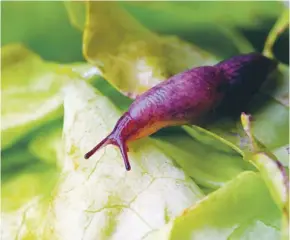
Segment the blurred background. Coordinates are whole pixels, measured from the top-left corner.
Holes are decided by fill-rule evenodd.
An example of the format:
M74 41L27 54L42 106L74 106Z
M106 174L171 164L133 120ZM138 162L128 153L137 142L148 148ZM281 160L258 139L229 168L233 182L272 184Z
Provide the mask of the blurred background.
M218 2L197 2L119 2L124 8L146 27L155 32L164 35L175 35L221 58L227 58L240 52L240 46L252 45L256 51L261 52L264 46L265 40L270 30L285 7L283 2L276 1ZM54 185L59 171L56 161L60 140L62 124L62 109L51 117L44 118L29 126L20 137L2 148L2 209L6 211L13 210L20 206L32 197L41 193L48 194ZM22 43L45 60L58 63L64 63L85 62L82 52L82 33L72 25L63 2L57 1L9 2L1 2L2 18L2 47L14 43ZM289 32L287 31L280 36L274 46L274 54L282 63L289 64ZM2 136L2 143L4 138L8 138L20 130L16 127L11 129ZM114 90L110 90L114 98L120 94ZM5 107L5 100L2 100L3 107ZM22 108L29 107L23 103Z
M169 34L177 35L181 38L197 45L213 53L223 57L232 55L238 52L233 38L238 38L238 34L242 34L254 47L257 51L261 51L266 38L270 30L285 6L283 2L279 1L275 1L253 2L249 1L231 2L226 1L210 2L202 2L194 1L192 2L119 2L123 7L145 26L154 31L161 34ZM72 62L84 60L82 54L82 33L71 25L63 2L59 1L55 2L16 2L2 2L2 46L14 42L22 42L45 59L60 62ZM284 32L274 46L275 55L283 62L288 63L289 41L289 32Z

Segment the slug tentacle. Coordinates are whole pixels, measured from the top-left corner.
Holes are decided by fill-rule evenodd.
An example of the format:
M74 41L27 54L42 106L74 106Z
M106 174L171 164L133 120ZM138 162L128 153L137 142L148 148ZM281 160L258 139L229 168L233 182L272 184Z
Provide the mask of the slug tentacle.
M110 135L105 138L99 143L91 150L85 154L84 158L87 159L88 159L97 151L108 144L109 143L109 139Z
M133 120L129 115L130 114L126 113L119 119L115 127L112 132L99 143L92 149L84 155L85 159L89 159L94 153L103 147L109 144L111 144L117 146L120 150L121 154L123 158L126 170L129 171L131 168L128 158L128 154L129 150L126 144L126 142L130 136L134 133L132 125L134 125L134 121Z

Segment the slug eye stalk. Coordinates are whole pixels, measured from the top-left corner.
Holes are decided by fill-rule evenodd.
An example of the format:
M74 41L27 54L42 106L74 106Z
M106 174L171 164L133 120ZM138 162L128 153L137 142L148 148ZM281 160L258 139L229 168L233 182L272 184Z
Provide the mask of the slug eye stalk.
M121 154L123 158L126 170L130 172L131 168L128 158L128 153L127 155L128 149L125 143L120 136L116 136L112 134L111 134L105 138L99 143L91 150L85 154L84 158L87 159L89 159L95 152L109 144L115 145L115 146L119 147Z
M117 146L120 150L124 163L126 170L130 172L131 168L129 161L127 152L129 151L129 150L126 144L126 140L127 138L126 134L128 130L132 129L131 124L132 126L132 119L125 113L118 121L114 129L111 133L95 146L95 147L85 154L84 159L89 159L95 152L109 144Z

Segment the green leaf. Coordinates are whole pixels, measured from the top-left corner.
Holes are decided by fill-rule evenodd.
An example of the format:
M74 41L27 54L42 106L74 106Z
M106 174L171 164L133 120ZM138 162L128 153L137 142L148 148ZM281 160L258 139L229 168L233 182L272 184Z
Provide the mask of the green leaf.
M259 170L265 182L268 187L271 194L277 205L283 213L283 219L286 223L286 229L282 232L288 232L289 218L289 184L290 186L289 177L285 169L276 157L271 153L254 137L253 132L251 125L250 116L245 114L241 114L241 120L243 128L250 140L251 144L251 153L247 155L247 159L253 163Z
M146 240L151 239L196 239L200 240L207 239L260 239L280 239L279 220L281 213L273 202L271 197L263 181L258 174L251 172L244 172L224 186L201 200L189 208L185 210L183 214L178 217L159 232L153 232L151 236L149 234ZM166 238L158 238L161 234L168 235Z
M49 239L59 238L64 239L101 239L118 238L139 239L153 229L158 228L180 213L184 209L203 197L203 194L191 179L181 170L175 166L171 159L155 147L150 139L144 139L131 145L129 155L133 171L128 172L125 170L119 150L111 145L99 151L89 161L83 158L84 154L107 134L113 127L120 114L108 99L96 92L84 82L76 82L66 87L64 107L65 111L64 127L65 159L62 176L52 202L45 228ZM130 228L132 221L134 222L134 228ZM50 234L49 229L54 229Z
M35 129L43 124L59 117L63 114L61 109L62 99L60 92L62 86L65 78L55 73L58 65L51 63L45 63L40 57L26 49L22 44L14 44L8 45L2 48L2 107L1 111L2 117L1 131L2 135L2 150L14 144L19 139L32 130Z
M216 62L216 58L202 50L178 39L175 37L160 37L146 29L116 3L110 2L99 2L89 1L87 8L87 17L86 26L84 31L83 48L84 54L87 60L95 65L102 70L104 77L114 86L128 96L134 98L139 94L145 91L168 77L193 66L210 64Z
M270 150L277 148L289 143L289 135L288 137L289 129L289 108L281 104L265 95L260 94L253 100L253 104L250 112L253 116L253 132L256 138L260 141Z
M2 151L1 154L1 178L3 182L11 178L16 176L20 171L28 166L30 166L38 163L38 159L32 154L27 150L27 145L18 144L14 147L16 148L12 148Z
M279 64L277 72L271 76L264 86L262 87L261 92L262 92L270 96L281 104L289 108L289 66L283 64Z
M143 24L152 29L158 31L164 31L170 29L197 29L205 23L215 23L215 27L219 27L220 24L227 28L236 27L252 27L259 24L262 18L274 18L279 16L284 7L280 2L242 2L244 1L236 2L204 2L202 3L193 1L189 2L159 1L155 2L149 1L138 2L122 2L122 4L125 8L127 10Z
M1 29L2 33L1 46L20 42L24 44L44 59L51 61L64 62L83 61L82 51L81 50L82 38L81 33L74 28L70 23L62 1L21 1L15 2L7 1L3 1L1 5Z
M2 136L2 150L11 146L28 133L53 120L60 118L63 114L62 106L63 98L61 93L63 86L73 78L80 77L90 82L99 74L99 70L95 67L89 64L82 63L66 64L62 65L44 61L37 55L26 48L21 44L11 44L3 47L1 55L2 61L2 110L1 108L2 120L1 130Z
M39 159L42 160L47 163L50 164L60 167L62 166L63 157L62 140L62 125L56 124L50 128L43 131L43 130L38 134L34 136L34 137L30 142L28 147L30 152Z
M275 42L279 36L280 35L288 28L289 24L289 10L288 8L284 10L284 11L279 18L270 32L266 40L263 52L264 55L272 58L273 56L273 49L272 49Z
M162 34L173 34L177 35L183 39L191 42L211 53L215 54L221 58L227 58L242 52L245 53L262 49L264 42L264 36L268 31L272 24L272 20L278 17L283 9L283 5L278 2L247 2L243 1L235 2L222 1L217 2L209 1L201 3L197 1L173 2L175 1L161 1L149 2L151 1L126 2L122 1L121 3L128 12L149 29ZM255 48L249 43L250 39Z
M15 169L16 173L14 173L14 176L4 180L1 184L2 192L1 200L2 212L8 212L19 208L35 197L44 196L50 195L55 185L59 175L57 170L54 166L37 162L33 163L35 164L22 168L21 171Z
M86 15L86 7L85 2L81 1L64 1L63 4L64 4L69 16L69 19L72 25L76 27L78 29L82 31L83 31L84 27L85 27Z
M200 185L204 187L217 189L222 186L242 172L251 168L251 166L243 160L242 156L229 147L228 148L221 142L212 138L208 135L200 132L196 132L194 139L186 135L174 136L165 136L156 141L157 146L160 146L163 151L171 156L182 168L189 175Z

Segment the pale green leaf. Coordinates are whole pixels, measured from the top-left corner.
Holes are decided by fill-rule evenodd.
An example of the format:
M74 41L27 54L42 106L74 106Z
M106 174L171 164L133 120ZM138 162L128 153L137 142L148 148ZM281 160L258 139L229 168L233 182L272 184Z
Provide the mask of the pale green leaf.
M6 180L2 181L1 186L1 194L2 192L1 200L2 212L8 212L19 208L35 197L44 196L48 197L53 189L59 177L59 173L55 167L51 165L38 163L36 161L33 165L22 167L22 171L15 169L16 173L11 177Z
M20 44L6 45L1 49L2 69L2 100L1 117L2 149L6 148L10 146L19 139L32 130L49 121L60 117L62 113L61 105L62 101L60 90L64 82L65 77L61 77L54 72L57 70L58 64L46 63L38 56Z
M2 102L1 115L2 150L12 145L28 133L49 122L62 116L63 112L62 108L63 98L61 92L62 87L72 78L77 77L81 77L86 80L90 81L99 74L99 70L95 67L91 65L82 63L78 63L62 65L44 61L36 54L27 49L23 44L12 44L4 46L1 50L2 70Z
M66 87L64 104L65 114L64 124L65 160L61 179L52 201L46 229L55 229L51 234L47 233L50 238L71 239L139 239L153 229L160 227L177 215L184 209L203 197L202 193L192 180L180 169L175 166L171 159L155 147L151 140L145 139L131 145L129 154L132 170L128 172L125 169L118 149L112 146L108 146L98 152L89 160L84 159L84 154L107 134L113 127L120 114L105 96L102 96L85 83L77 82ZM134 228L129 227L134 221Z
M146 240L179 239L188 240L205 240L250 239L254 240L259 239L270 239L268 240L280 239L280 222L279 218L281 213L274 203L263 181L258 174L251 172L244 172L223 187L212 193L184 211L184 213L171 222L163 229L159 230L160 232L153 232L147 236ZM162 238L159 237L166 235L170 237Z

